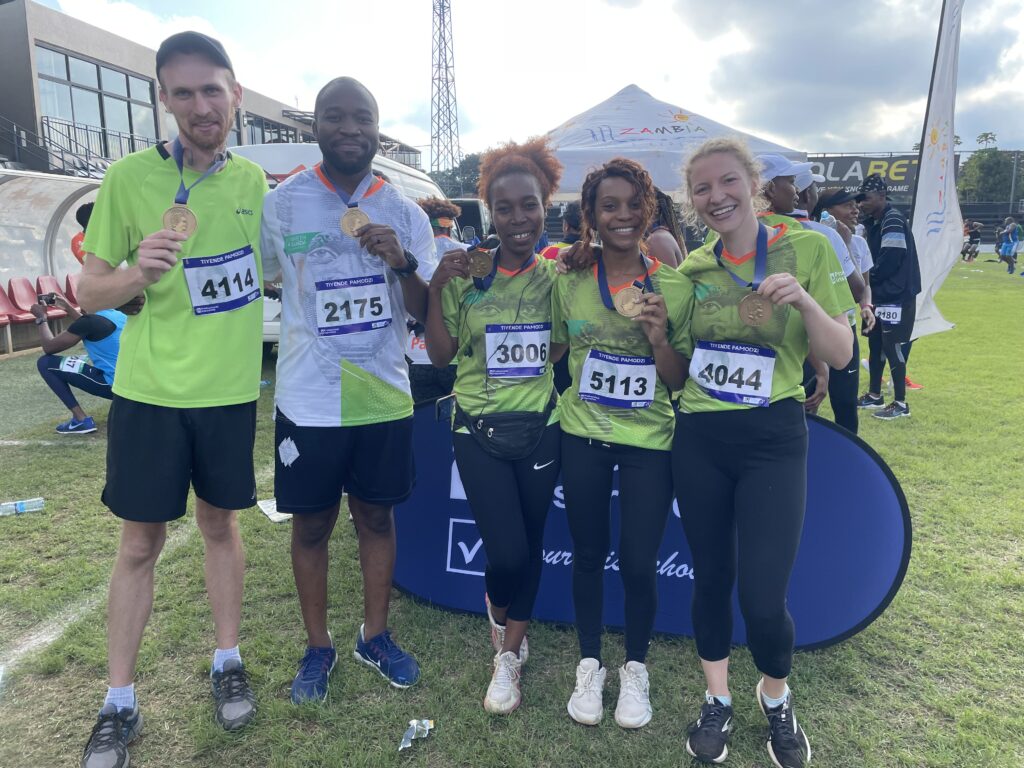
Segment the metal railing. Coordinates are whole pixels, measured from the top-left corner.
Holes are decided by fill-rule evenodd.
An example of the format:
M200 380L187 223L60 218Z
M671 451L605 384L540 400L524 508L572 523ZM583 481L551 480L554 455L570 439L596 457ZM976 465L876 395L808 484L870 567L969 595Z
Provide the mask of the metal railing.
M29 169L82 177L102 178L111 160L96 155L87 148L68 141L67 146L51 145L40 135L17 124L0 114L0 154L12 161Z
M130 153L155 145L158 140L147 137L89 125L73 123L59 118L45 116L41 118L42 136L48 145L77 153L83 153L110 161L119 159Z

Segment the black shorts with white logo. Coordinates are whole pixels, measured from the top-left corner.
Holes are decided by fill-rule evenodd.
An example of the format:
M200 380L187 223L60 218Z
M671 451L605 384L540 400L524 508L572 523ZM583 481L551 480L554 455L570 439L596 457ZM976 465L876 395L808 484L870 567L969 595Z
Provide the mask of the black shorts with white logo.
M392 506L408 499L412 492L415 481L412 441L413 417L368 425L339 427L298 426L278 410L275 414L275 493L278 511L296 514L318 513L338 504L344 491L366 503L382 506Z
M165 522L183 517L190 486L194 488L197 497L216 507L232 510L244 509L255 505L256 493L253 457L256 428L256 401L234 405L197 408L177 408L147 404L121 397L115 393L108 418L107 477L101 500L118 518L140 522Z

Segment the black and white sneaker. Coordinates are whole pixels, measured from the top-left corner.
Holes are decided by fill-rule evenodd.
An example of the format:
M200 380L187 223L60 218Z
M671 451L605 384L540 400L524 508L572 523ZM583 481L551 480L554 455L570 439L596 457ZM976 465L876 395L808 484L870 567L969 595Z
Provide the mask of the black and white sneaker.
M124 708L119 710L112 704L107 704L101 709L86 746L80 764L81 768L127 768L130 762L127 747L141 732L142 719L137 702L133 709Z
M242 662L236 659L230 659L224 663L222 672L211 672L211 686L215 704L215 719L225 730L232 731L242 728L252 720L256 713L256 703L254 694L249 684L246 671Z
M728 757L728 743L732 733L733 708L723 703L717 698L704 701L699 718L689 725L687 730L686 751L699 762L720 764Z
M767 718L769 727L766 747L773 764L778 768L804 768L811 760L811 750L808 739L796 720L793 710L793 698L791 692L787 697L785 703L777 707L769 708L765 705L762 693L763 679L758 682L756 690L756 698L761 709Z
M888 405L872 414L873 417L885 420L891 420L904 417L910 417L910 412L909 405L900 403L893 401Z
M857 407L863 409L868 409L870 410L883 408L885 404L884 399L881 395L873 395L869 393L866 393L857 400Z

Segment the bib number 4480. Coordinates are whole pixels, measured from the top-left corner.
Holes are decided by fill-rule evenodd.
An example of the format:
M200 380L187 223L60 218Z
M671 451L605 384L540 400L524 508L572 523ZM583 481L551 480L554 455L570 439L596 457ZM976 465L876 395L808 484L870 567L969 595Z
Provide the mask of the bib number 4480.
M727 384L731 384L738 389L749 388L759 392L762 386L761 369L755 369L748 376L741 366L730 372L727 366L723 364L716 365L709 362L699 373L698 378L706 385L714 385L721 387Z

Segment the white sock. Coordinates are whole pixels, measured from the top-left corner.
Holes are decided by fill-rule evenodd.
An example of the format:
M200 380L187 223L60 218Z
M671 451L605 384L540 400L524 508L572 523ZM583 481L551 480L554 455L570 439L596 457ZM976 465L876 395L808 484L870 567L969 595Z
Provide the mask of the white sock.
M121 687L109 687L105 698L104 705L109 704L113 704L118 710L123 709L134 709L136 699L135 697L134 684Z
M224 649L216 648L213 660L213 672L222 672L224 663L228 660L233 659L241 661L238 645L228 649Z
M785 688L782 696L778 698L773 698L762 693L762 699L767 709L773 709L784 704L790 695L790 690L787 685Z

